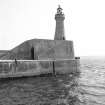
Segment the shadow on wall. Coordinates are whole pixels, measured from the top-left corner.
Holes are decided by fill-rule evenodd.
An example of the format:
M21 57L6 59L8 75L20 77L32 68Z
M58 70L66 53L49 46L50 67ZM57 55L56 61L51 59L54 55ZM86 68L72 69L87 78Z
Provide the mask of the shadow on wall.
M31 54L31 60L38 60L38 56L36 51L34 47L32 47L30 52Z
M31 50L31 59L34 60L34 47L32 47Z

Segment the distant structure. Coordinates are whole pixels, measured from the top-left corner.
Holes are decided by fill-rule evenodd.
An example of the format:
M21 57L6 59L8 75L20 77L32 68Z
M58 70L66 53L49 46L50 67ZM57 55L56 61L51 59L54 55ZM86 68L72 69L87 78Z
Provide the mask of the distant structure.
M2 77L6 78L7 77L12 77L36 75L39 74L55 72L58 73L67 73L74 72L79 70L79 58L74 56L74 52L73 41L70 41L66 40L65 36L64 27L64 21L65 17L61 7L60 6L57 8L57 12L55 15L56 24L55 35L54 40L42 39L34 39L28 40L19 45L11 50L4 53L5 54L1 53L0 58L1 59L0 64L0 78Z

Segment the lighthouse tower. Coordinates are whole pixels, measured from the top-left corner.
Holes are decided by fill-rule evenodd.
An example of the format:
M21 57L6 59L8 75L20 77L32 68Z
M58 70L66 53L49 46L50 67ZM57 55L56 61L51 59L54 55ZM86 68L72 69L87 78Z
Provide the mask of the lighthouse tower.
M65 35L64 30L64 21L65 17L63 13L62 12L63 9L60 7L60 4L57 9L57 13L55 15L56 24L55 35L54 40L65 40L65 36L64 33Z

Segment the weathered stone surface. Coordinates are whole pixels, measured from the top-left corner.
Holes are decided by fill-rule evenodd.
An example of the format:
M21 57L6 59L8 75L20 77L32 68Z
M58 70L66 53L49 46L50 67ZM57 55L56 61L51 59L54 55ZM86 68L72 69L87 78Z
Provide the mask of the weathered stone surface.
M26 61L17 61L17 63L14 61L2 62L1 60L0 65L0 78L15 77L30 76L38 75L40 74L44 74L53 73L55 69L56 74L57 73L62 74L71 73L79 71L79 61L76 59L72 60L64 60L52 61L46 60L48 61L42 60L44 61L31 61L33 60L29 61L28 60ZM53 63L54 61L54 65Z
M10 50L0 50L0 58L6 55L9 51Z
M79 69L80 65L80 61L76 59L77 60L67 60L55 61L55 71L60 74L71 73L79 72L80 68Z
M37 59L35 60L40 59L72 59L74 58L74 54L73 43L72 41L56 40L52 40L36 39L32 39L34 40L30 40L23 43L13 49L6 55L0 58L3 60L6 59L16 59L14 58L18 59L29 60L33 59L31 57L31 48L34 47L34 59Z

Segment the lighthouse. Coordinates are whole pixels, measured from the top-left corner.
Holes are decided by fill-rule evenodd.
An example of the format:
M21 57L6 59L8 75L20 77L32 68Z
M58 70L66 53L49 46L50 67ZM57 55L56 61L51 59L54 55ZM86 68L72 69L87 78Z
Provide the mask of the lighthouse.
M55 35L54 40L65 40L65 36L64 27L64 22L65 16L63 12L61 11L63 10L60 6L60 4L57 9L57 13L55 15L56 24Z
M71 73L73 74L77 72L79 72L80 64L80 59L79 57L75 57L74 50L73 41L69 40L66 40L65 35L64 28L64 24L65 16L63 12L62 13L62 8L59 6L58 5L57 11L55 15L55 19L56 23L54 40L46 39L39 39L33 38L35 39L28 40L15 47L11 50L1 56L0 55L0 60L4 60L5 61L0 61L0 78L17 77L31 76L45 74L53 73L60 74L67 74ZM16 60L17 62L14 61Z

